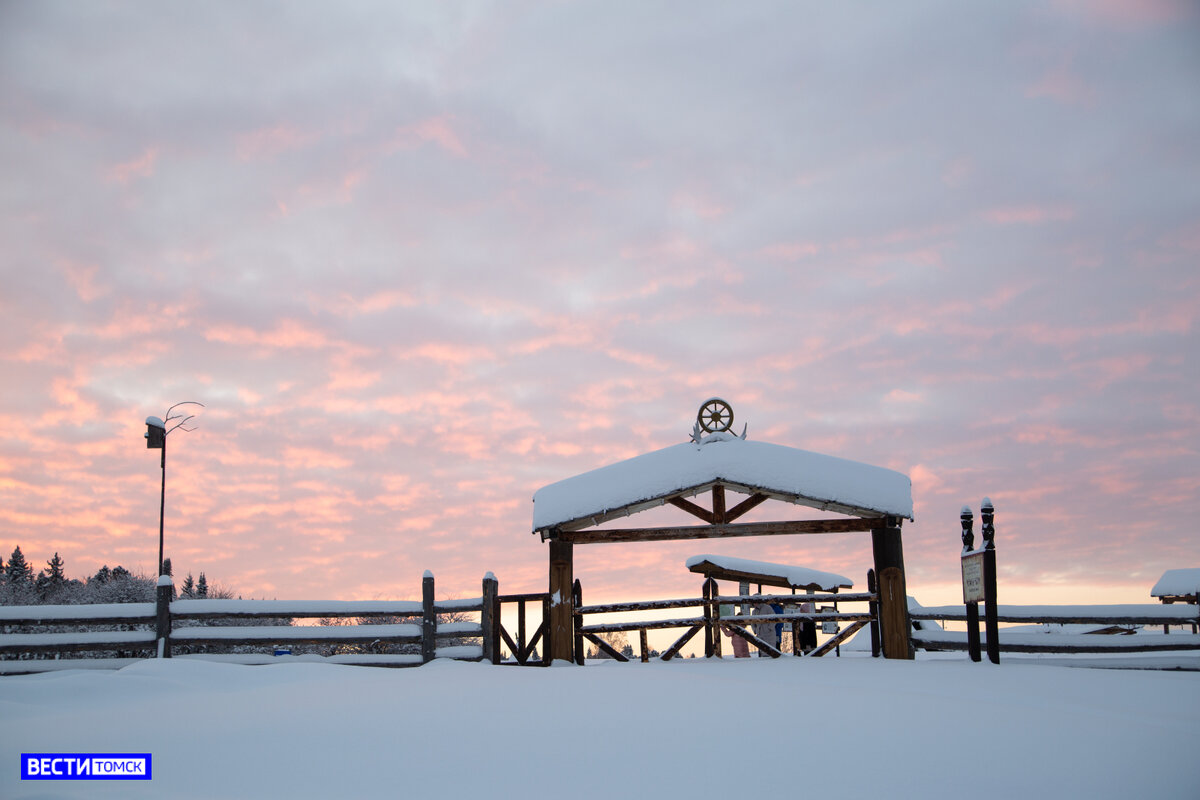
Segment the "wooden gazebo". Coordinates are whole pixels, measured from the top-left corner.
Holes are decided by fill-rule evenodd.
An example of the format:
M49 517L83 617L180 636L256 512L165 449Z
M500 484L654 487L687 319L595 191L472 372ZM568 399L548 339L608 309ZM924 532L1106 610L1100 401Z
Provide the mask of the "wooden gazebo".
M578 544L641 542L794 534L872 533L874 569L878 578L880 622L885 658L911 658L901 527L902 519L913 519L910 478L896 471L779 445L749 441L730 432L734 415L727 402L714 397L702 404L691 441L628 459L543 487L534 494L533 532L549 543L550 654L553 659L573 660L572 614L573 548ZM844 518L737 523L739 518L770 499L842 514ZM699 520L700 524L660 527L596 528L605 522L669 504ZM693 500L701 495L711 498L707 509ZM730 492L743 496L731 504Z
M1158 598L1163 604L1183 603L1192 604L1197 604L1200 593L1200 568L1178 568L1165 571L1151 591L1151 596Z

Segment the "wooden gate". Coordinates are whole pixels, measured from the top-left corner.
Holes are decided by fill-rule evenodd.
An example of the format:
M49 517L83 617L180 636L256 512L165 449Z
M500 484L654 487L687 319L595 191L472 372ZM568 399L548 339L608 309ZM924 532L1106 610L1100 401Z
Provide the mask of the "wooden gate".
M549 666L552 661L549 644L550 593L527 593L496 596L491 621L493 646L491 651L493 663L524 666ZM502 622L502 610L505 603L517 605L517 628L515 641ZM526 607L528 603L541 603L541 622L527 638L527 622ZM507 646L514 660L510 661L502 658L502 646ZM540 642L542 646L540 657L533 658Z

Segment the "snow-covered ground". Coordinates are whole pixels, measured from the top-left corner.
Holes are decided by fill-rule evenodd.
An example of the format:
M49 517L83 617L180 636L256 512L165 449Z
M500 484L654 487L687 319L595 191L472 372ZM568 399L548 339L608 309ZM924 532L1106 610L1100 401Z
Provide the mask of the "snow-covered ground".
M393 797L766 797L1187 798L1200 797L1200 673L1078 669L1029 663L971 664L962 657L908 663L848 657L805 660L680 660L668 663L513 668L440 660L415 669L379 669L299 662L255 667L179 659L141 662L117 671L77 671L0 678L0 796L7 798L96 797L268 798ZM153 781L21 782L18 755L23 752L152 753Z

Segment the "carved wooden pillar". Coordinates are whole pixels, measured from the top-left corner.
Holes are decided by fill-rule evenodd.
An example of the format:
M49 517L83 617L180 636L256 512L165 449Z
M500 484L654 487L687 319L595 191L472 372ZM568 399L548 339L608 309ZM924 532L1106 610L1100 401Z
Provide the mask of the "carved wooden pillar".
M873 553L878 587L883 656L890 659L909 659L913 657L910 638L911 624L908 612L901 531L901 520L896 517L887 517L883 526L872 530Z
M550 607L548 655L549 659L571 661L575 660L573 650L573 545L552 537L549 541L549 581Z

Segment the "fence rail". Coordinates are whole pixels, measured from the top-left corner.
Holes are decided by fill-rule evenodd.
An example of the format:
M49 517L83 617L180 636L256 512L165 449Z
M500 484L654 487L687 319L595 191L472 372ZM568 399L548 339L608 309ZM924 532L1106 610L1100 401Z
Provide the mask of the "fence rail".
M338 645L375 645L394 644L419 646L420 654L350 654L326 657L335 662L391 666L417 665L441 656L461 660L492 660L493 639L490 633L499 584L490 572L484 579L481 597L435 602L433 577L428 571L422 581L422 601L291 601L200 599L170 599L174 588L168 580L159 583L156 603L61 606L0 606L0 675L44 670L51 666L68 669L84 659L35 660L40 655L96 651L117 659L122 652L171 657L180 647L317 644ZM387 623L346 625L192 625L176 627L181 622L200 623L218 620L295 619L388 619ZM97 627L117 625L140 628L114 631L22 632L23 628L53 626ZM439 624L438 616L453 613L479 613L479 620ZM238 654L222 660L239 660L249 663L268 663L279 659L259 654ZM480 645L441 645L445 640L479 638Z
M723 630L746 640L771 657L780 657L781 651L751 632L752 626L763 623L807 621L818 623L834 621L851 623L824 644L807 654L810 658L825 655L868 624L873 626L873 654L878 654L877 595L871 592L847 594L826 593L771 595L717 595L715 582L710 579L705 582L701 597L587 605L582 605L582 590L579 581L575 581L574 644L576 663L585 664L584 640L591 642L597 649L617 661L626 662L631 660L600 637L605 633L639 631L640 661L650 660L646 631L679 628L686 629L660 657L665 662L675 657L690 640L703 630L705 634L705 656L720 655L719 632ZM808 603L844 603L848 602L868 602L868 610L859 614L834 611L795 611L747 616L721 616L721 606L734 604L796 606ZM584 618L589 615L669 610L695 608L700 610L699 616L586 624ZM802 655L798 645L793 648L796 655Z
M1084 624L1120 627L1152 625L1163 625L1165 633L1109 634L1047 633L999 629L997 633L998 651L1015 653L1084 654L1158 652L1200 650L1200 636L1195 635L1200 622L1200 606L1135 604L1131 605L1100 605L1044 606L998 605L996 611L997 622L1039 624ZM922 629L912 632L914 646L927 650L969 650L966 632ZM968 615L964 606L910 608L910 618L920 621L968 621ZM1192 633L1168 634L1165 630L1173 625L1191 625Z

